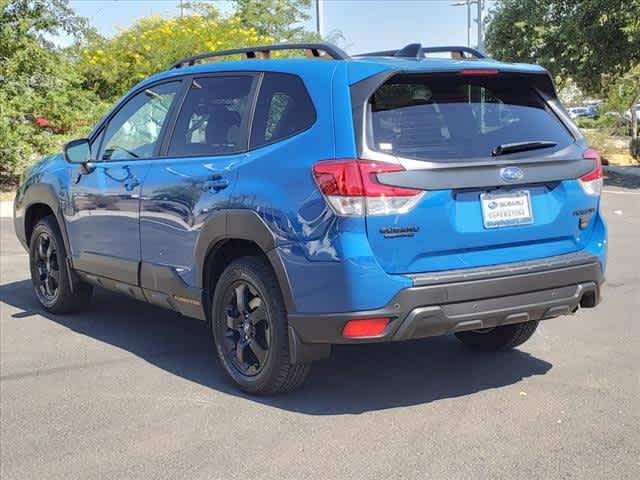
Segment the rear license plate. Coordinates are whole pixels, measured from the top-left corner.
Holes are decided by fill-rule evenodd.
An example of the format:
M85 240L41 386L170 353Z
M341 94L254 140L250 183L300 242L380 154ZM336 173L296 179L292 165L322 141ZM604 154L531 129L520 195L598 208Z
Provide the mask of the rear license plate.
M530 191L513 191L511 192L501 193L491 192L485 193L480 195L484 226L486 229L530 224L534 222L531 207Z

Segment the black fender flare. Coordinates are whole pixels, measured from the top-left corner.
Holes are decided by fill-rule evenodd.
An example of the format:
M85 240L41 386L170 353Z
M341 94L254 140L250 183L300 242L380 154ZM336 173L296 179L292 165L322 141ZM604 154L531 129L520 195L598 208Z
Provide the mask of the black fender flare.
M48 206L52 211L59 226L68 258L71 259L71 250L63 214L60 203L60 198L52 185L45 183L38 183L32 185L27 188L16 209L16 223L21 222L15 227L20 227L25 243L28 249L28 241L26 237L26 231L27 211L33 206L37 204L43 204Z
M15 223L16 232L19 238L21 234L25 248L29 249L29 243L26 237L26 229L27 213L30 208L37 204L43 204L49 207L53 213L60 230L65 250L67 253L66 257L67 261L67 270L71 291L75 291L75 286L78 280L73 268L73 258L63 213L60 202L60 197L51 184L43 183L37 183L28 187L16 206Z
M209 253L219 245L221 241L230 240L245 240L255 242L265 254L273 269L277 278L287 310L290 314L296 311L295 302L290 282L284 263L277 250L277 237L263 219L254 210L240 209L228 209L214 214L204 223L195 248L196 262L200 270L198 277L198 287L204 290L204 272L205 262Z

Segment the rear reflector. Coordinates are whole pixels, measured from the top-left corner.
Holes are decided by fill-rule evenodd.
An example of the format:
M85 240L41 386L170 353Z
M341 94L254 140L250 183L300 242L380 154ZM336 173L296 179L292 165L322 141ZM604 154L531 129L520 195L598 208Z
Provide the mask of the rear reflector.
M495 69L465 69L460 71L460 75L496 75L500 72L499 71Z
M352 159L323 161L315 164L313 168L313 177L320 190L334 211L339 215L351 216L374 215L386 215L406 213L416 205L424 193L422 190L392 186L383 184L378 180L378 174L385 173L406 171L400 164Z
M594 161L594 169L579 179L579 182L584 192L588 195L597 196L601 194L603 183L603 168L600 155L597 150L590 148L584 152L583 157L585 159Z
M381 336L389 322L390 318L371 318L373 319L352 320L348 321L343 328L343 336L350 338L360 338Z

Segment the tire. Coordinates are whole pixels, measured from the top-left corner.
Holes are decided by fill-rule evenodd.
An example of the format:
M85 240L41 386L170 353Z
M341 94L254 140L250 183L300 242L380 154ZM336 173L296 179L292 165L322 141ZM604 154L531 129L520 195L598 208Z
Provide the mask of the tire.
M475 350L491 352L492 351L503 351L510 350L526 342L533 334L536 331L539 321L529 321L529 322L505 325L482 331L471 331L459 332L455 334L459 340L469 347Z
M69 278L71 273L68 271L67 256L59 227L54 216L47 216L40 220L34 228L30 238L30 271L35 295L42 306L51 313L60 314L76 311L87 305L92 293L92 287L84 282L77 281L72 292Z
M224 270L217 283L212 303L212 327L214 340L219 359L226 373L239 388L247 393L268 395L292 391L303 383L310 370L310 364L290 364L287 313L277 280L269 264L262 257L244 257L233 262Z

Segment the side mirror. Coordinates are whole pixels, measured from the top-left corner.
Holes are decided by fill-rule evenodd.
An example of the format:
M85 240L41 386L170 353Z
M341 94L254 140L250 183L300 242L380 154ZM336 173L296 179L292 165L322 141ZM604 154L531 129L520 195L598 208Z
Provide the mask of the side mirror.
M68 142L64 147L64 155L67 162L74 164L85 164L91 160L91 150L89 141L86 137Z

